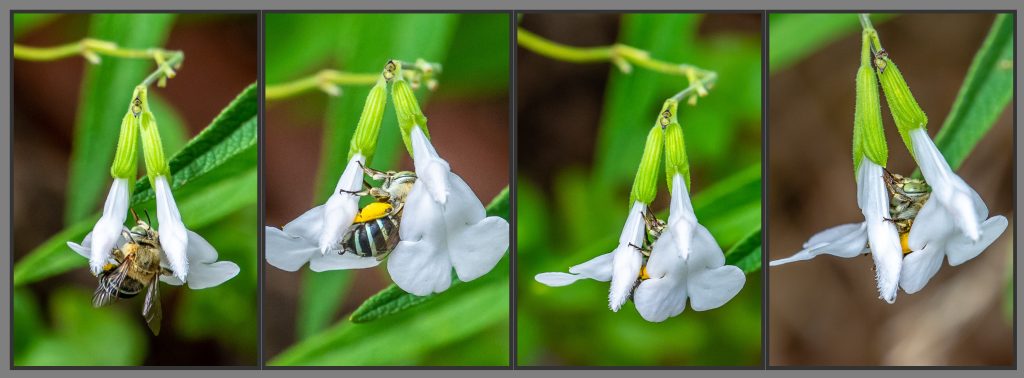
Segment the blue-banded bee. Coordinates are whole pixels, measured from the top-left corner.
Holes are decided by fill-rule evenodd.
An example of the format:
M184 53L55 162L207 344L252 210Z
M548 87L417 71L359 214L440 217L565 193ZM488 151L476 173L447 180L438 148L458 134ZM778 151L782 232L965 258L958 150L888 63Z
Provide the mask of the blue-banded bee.
M374 257L382 261L395 247L399 241L399 226L406 198L417 178L414 172L406 171L380 171L362 166L364 173L372 179L383 181L380 187L374 187L364 181L364 187L363 191L353 192L342 190L342 192L361 196L372 196L376 201L362 208L342 238L339 254L351 253L361 257Z
M894 223L899 234L904 254L911 253L908 243L909 234L914 220L929 198L931 193L931 188L924 180L905 177L885 170L883 177L890 196L889 218L884 220Z
M648 207L642 215L644 220L645 230L645 235L642 242L642 245L638 246L631 244L628 245L638 250L642 255L642 262L640 271L631 291L630 298L631 298L637 287L645 280L650 278L647 272L646 266L652 252L654 243L658 240L663 233L668 224L664 220L658 219L651 209Z
M162 312L159 296L159 284L158 279L161 274L171 275L171 271L161 267L161 257L163 253L158 237L158 232L154 230L132 210L132 213L136 220L136 226L123 232L126 243L119 248L114 248L112 255L116 263L106 265L99 275L99 283L93 297L93 307L99 307L108 305L122 299L133 298L146 289L142 314L154 335L159 335Z

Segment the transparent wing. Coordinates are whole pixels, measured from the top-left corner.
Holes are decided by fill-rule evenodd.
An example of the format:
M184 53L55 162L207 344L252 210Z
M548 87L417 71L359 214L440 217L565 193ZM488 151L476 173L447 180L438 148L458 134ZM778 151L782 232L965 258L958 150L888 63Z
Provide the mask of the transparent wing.
M115 302L119 300L118 289L121 285L127 276L129 264L122 264L113 269L114 271L100 277L97 289L95 290L92 303L94 307L101 307Z
M159 335L162 317L162 311L161 302L159 296L159 280L154 279L152 283L149 284L143 307L142 314L154 335Z

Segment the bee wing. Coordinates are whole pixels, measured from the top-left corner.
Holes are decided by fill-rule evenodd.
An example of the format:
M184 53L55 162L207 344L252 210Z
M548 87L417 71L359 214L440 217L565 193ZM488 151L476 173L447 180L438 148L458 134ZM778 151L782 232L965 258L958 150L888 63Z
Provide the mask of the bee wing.
M116 302L119 298L118 291L123 281L127 276L128 268L128 264L122 264L114 268L113 272L100 277L98 286L94 293L92 302L94 307L101 307Z
M162 317L162 311L161 302L159 296L159 280L154 280L150 284L148 288L143 307L142 314L154 335L159 335Z

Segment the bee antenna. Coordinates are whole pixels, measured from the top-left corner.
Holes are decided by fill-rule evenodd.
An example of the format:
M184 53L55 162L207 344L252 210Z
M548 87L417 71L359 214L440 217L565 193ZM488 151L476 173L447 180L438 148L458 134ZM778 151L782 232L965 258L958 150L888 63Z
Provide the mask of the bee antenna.
M139 217L134 209L135 208L130 208L130 211L137 223L139 221Z
M150 216L148 212L148 210L144 210L144 214L145 214L147 220L147 224L152 224Z

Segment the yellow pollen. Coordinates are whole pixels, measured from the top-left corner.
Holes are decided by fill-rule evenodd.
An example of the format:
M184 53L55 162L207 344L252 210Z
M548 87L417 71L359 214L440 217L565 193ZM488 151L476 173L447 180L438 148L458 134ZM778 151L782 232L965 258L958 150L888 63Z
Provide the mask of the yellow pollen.
M364 207L356 216L353 222L356 223L361 223L385 217L390 211L392 207L389 203L381 202L373 202Z
M647 272L646 266L642 266L640 272L639 278L642 280L646 280L650 278Z
M912 252L908 242L909 232L907 233L900 234L900 241L902 248L904 254L908 254Z

